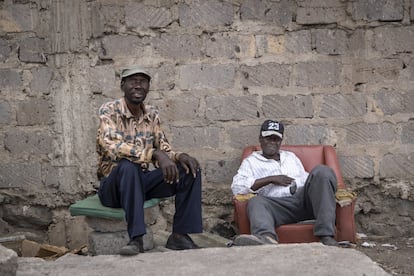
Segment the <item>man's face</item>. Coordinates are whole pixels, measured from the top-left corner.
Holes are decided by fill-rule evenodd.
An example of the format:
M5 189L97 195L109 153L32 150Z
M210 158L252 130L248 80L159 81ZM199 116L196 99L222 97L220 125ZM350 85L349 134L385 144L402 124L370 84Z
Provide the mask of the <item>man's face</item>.
M122 80L121 83L121 88L124 93L126 99L129 103L134 104L141 104L145 99L148 93L150 85L149 82L148 78L144 74L138 73L140 74L135 74L127 77Z
M260 136L259 139L263 153L263 155L267 158L272 158L278 155L282 140L279 136L275 135L271 135L266 137Z

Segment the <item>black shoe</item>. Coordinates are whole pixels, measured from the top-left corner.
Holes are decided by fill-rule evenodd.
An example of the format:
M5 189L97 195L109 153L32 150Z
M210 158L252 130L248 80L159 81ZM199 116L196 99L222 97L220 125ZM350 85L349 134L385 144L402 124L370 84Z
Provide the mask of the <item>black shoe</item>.
M129 256L136 255L144 252L143 241L142 235L138 237L136 237L130 241L127 245L121 248L119 253L120 255Z
M199 249L200 247L194 243L194 242L188 234L180 234L174 233L169 236L169 237L166 244L166 248L173 250L178 250L195 249Z
M338 246L338 243L333 237L329 236L320 236L320 240L322 244L329 246Z

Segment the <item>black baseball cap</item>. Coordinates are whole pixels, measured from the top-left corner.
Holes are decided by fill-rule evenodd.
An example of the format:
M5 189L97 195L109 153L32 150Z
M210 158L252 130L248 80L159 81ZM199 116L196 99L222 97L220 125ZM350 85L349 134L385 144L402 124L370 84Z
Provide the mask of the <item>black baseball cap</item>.
M284 128L283 124L277 121L271 120L267 120L262 124L261 129L261 136L264 137L275 135L280 136L278 137L283 138Z

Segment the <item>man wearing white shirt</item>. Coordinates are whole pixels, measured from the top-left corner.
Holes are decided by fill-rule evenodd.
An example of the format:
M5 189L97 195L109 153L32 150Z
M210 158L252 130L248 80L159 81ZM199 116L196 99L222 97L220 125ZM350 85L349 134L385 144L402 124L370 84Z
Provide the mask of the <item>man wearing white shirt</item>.
M284 125L278 121L266 120L261 127L259 139L262 151L253 152L250 156L244 159L237 173L234 177L231 187L234 195L253 193L258 195L249 200L247 210L252 235L241 235L236 237L234 241L236 245L278 244L278 239L274 226L299 222L304 220L315 219L314 230L314 235L319 237L322 243L326 245L338 245L333 237L335 233L335 212L336 208L335 195L337 182L335 174L331 168L323 165L318 165L310 173L306 172L299 158L292 152L280 150L284 132Z

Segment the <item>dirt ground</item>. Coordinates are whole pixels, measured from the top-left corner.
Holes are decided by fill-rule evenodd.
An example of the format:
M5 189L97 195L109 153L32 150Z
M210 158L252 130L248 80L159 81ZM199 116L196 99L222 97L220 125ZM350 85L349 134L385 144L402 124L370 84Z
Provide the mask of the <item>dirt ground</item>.
M378 237L370 237L359 239L356 249L362 252L378 264L386 271L392 275L407 275L414 276L414 237L400 237L396 238Z

